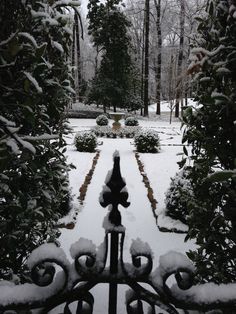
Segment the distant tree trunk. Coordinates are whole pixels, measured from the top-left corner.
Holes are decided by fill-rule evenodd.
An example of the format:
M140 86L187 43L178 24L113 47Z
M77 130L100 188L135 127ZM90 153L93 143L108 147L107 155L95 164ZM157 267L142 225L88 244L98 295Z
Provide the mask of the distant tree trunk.
M156 70L156 102L157 104L156 109L156 114L159 115L161 114L161 75L162 55L162 35L160 19L161 11L161 0L154 0L157 15L156 19L157 39L157 58L155 70Z
M184 42L184 33L185 13L185 0L180 0L180 32L179 51L178 57L177 76L176 96L175 115L175 117L179 117L179 111L180 99L182 96L183 83L182 80L181 76L182 74L183 54Z
M144 16L143 26L142 35L142 44L141 61L141 99L144 104L144 58L145 52L144 50L145 46L144 41L145 43L145 13ZM141 117L143 114L143 108L141 108L141 113L140 111Z
M79 100L80 94L79 96L79 91L81 84L81 62L80 64L81 57L80 40L79 23L78 16L75 12L74 18L75 28L75 35L74 39L75 41L74 50L74 55L75 73L75 86L76 98L79 102L80 98Z
M76 88L76 83L77 85L76 78L77 80L76 75L77 73L75 69L75 23L73 26L73 34L72 49L71 53L72 65L73 69L72 67L72 73L74 80L74 84L73 86L75 90ZM73 102L76 102L76 95L77 94L73 95Z
M95 61L95 75L97 73L98 67L98 60L99 50L98 46L96 46L96 50Z
M173 108L174 110L173 105L173 99L172 88L173 72L173 65L174 59L172 54L171 57L169 71L169 82L168 86L169 92L169 96L170 112L170 117L169 122L171 125L172 120Z
M170 64L168 74L168 85L169 99L170 113L170 117L169 121L171 125L172 121L172 118L173 112L175 108L175 103L174 99L175 95L175 91L174 87L176 79L175 77L176 75L176 67L175 60L173 55L171 55L170 60Z
M148 113L149 95L149 38L150 18L150 0L145 0L145 48L144 67L144 116L148 117Z

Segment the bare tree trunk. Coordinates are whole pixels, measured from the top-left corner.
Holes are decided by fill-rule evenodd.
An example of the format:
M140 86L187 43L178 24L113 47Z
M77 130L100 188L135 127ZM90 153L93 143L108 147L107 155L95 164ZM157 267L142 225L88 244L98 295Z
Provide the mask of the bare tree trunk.
M75 53L75 60L74 58L76 68L75 73L75 83L76 83L75 87L76 97L78 101L80 100L79 97L79 89L81 85L81 65L80 61L81 59L80 40L79 23L78 16L75 12L74 18L75 26Z
M173 112L175 108L174 93L175 95L174 87L175 83L176 67L174 57L172 54L170 58L170 63L168 79L169 85L168 83L169 95L170 112L170 116L169 119L170 125L172 122L172 118Z
M156 19L157 39L157 58L155 70L156 74L156 100L157 104L156 109L156 114L159 115L161 114L161 75L162 55L162 35L160 18L161 12L161 0L154 0L157 15Z
M145 48L144 67L144 116L148 117L148 113L149 95L149 37L150 17L150 0L145 0Z
M76 91L77 80L78 82L77 76L76 78L77 73L75 67L75 23L73 26L73 34L72 49L71 53L72 65L73 68L72 73L74 80L74 84L73 86ZM76 95L77 94L73 95L73 102L76 102Z
M176 96L175 115L175 117L179 117L179 111L180 99L182 96L182 86L183 84L181 76L182 71L183 57L184 36L184 32L185 14L185 0L180 0L180 32L179 51L178 58L177 77Z
M144 103L144 63L145 47L145 43L144 45L145 39L145 15L144 13L144 17L142 29L142 42L141 59L141 98L143 105ZM142 106L140 111L141 117L143 114L143 108Z
M170 112L169 122L171 125L172 120L173 106L173 101L172 96L173 98L172 91L172 86L173 74L172 70L173 72L173 57L171 54L171 60L169 70L169 96Z

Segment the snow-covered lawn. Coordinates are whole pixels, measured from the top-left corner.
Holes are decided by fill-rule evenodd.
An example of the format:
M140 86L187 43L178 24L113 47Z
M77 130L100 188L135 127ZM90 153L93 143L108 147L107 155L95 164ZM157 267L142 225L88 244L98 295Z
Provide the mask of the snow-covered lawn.
M194 243L190 242L184 243L184 234L166 233L160 232L157 226L152 211L150 203L147 197L147 191L142 180L134 153L133 139L113 139L101 138L102 144L97 148L101 150L100 157L96 166L91 183L88 187L86 198L82 208L80 208L76 225L73 230L63 229L59 240L68 257L70 246L81 237L88 238L98 245L103 241L104 237L103 220L107 214L108 210L101 207L98 200L108 171L112 168L113 164L112 156L115 150L120 151L120 156L121 172L126 181L129 197L131 204L127 209L120 208L122 215L122 223L126 229L124 256L125 261L130 262L130 256L129 249L133 239L139 238L145 242L148 242L154 254L154 268L158 265L159 257L170 250L174 250L183 253L194 247ZM176 162L181 159L180 153L182 152L182 146L164 146L171 144L181 144L180 122L171 125L163 121L153 121L141 120L140 125L144 128L152 128L159 132L162 146L159 154L140 154L145 170L153 188L155 197L158 202L157 207L157 213L164 208L164 194L170 183L170 177L174 175L178 169ZM91 165L94 154L77 152L72 144L73 140L74 134L68 137L68 148L67 153L69 162L72 162L78 168L70 172L70 182L72 190L75 195L74 201L77 205L76 198L79 194L79 189ZM96 289L96 298L95 302L100 299L95 305L95 313L105 313L106 309L103 302L106 291L106 287L103 286ZM71 119L70 124L74 131L89 129L90 127L95 125L95 120ZM119 298L118 313L124 313L123 302L122 290Z

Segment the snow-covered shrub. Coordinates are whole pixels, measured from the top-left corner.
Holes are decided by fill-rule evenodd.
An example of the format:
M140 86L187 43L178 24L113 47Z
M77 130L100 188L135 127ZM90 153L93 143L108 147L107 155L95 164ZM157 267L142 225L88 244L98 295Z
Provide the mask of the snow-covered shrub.
M95 126L92 130L96 136L101 137L105 136L106 137L112 138L121 137L133 138L137 132L138 133L140 131L140 127L136 126L132 127L128 126L122 127L119 129L114 130L112 127L108 126Z
M125 125L128 126L138 126L139 123L138 122L137 118L133 117L127 117L125 120Z
M184 223L187 223L187 219L189 214L189 204L193 199L194 195L193 194L193 188L190 180L188 177L189 173L187 169L188 168L184 168L174 176L171 180L170 186L165 194L166 214L172 218L179 220Z
M76 147L77 150L81 152L94 152L96 148L97 144L97 140L96 135L92 132L84 131L86 132L78 132L75 136L74 143Z
M149 130L145 130L147 131L142 131L136 134L134 138L134 141L137 151L143 153L155 153L159 151L160 144L158 135L156 132Z
M99 115L96 119L96 121L97 125L101 126L105 126L108 125L109 120L108 120L107 116L103 115Z
M192 238L198 245L195 250L187 254L195 262L197 273L197 278L203 282L212 281L217 283L236 282L235 260L236 244L235 238L236 218L235 214L236 202L235 165L235 136L236 66L235 58L236 44L235 30L236 26L236 14L235 1L209 0L203 18L199 21L198 32L194 46L191 52L191 63L189 67L189 72L194 73L195 99L200 105L196 111L190 107L184 111L183 120L185 126L183 140L184 144L191 146L191 156L187 156L189 151L185 150L186 160L190 159L192 166L191 177L197 202L195 208L193 207L189 221L189 229L188 238ZM219 172L214 174L215 170Z

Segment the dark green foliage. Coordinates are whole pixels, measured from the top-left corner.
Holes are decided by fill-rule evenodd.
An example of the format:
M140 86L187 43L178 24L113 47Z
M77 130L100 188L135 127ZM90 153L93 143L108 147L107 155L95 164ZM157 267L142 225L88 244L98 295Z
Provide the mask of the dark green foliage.
M81 152L94 152L96 148L97 144L97 140L96 135L92 132L80 132L75 135L74 143L75 145L77 150Z
M136 111L142 108L143 108L143 102L140 96L136 94L137 88L137 86L135 86L135 91L134 89L133 93L129 93L126 99L126 103L125 106L128 110L129 112ZM134 84L136 84L135 82Z
M4 0L0 2L0 19L1 23L0 42L0 174L0 242L1 252L0 263L1 267L0 276L12 267L14 273L20 273L24 267L27 255L36 247L45 241L53 241L59 232L53 228L55 221L69 210L68 172L69 168L66 163L66 159L63 153L65 144L62 136L65 131L65 122L64 111L71 99L70 76L68 65L69 45L71 41L70 35L62 28L68 24L68 16L62 6L49 5L47 1L35 2Z
M200 46L193 49L192 54L192 69L198 69L195 79L197 88L195 99L202 105L195 109L189 108L185 111L183 119L185 127L183 142L192 145L192 158L193 166L191 172L191 179L194 185L194 193L196 201L190 209L190 225L189 238L196 238L199 249L188 254L196 264L200 281L231 282L236 280L235 258L236 246L236 180L235 176L236 154L236 130L235 126L236 114L236 62L236 32L235 7L230 7L229 1L214 1L210 0L208 4L207 15L200 23L198 28L199 34L197 41Z
M225 213L225 206L229 205L230 198L228 194L231 189L231 185L230 182L219 183L215 182L209 186L204 184L202 188L196 187L194 190L195 194L195 201L188 208L189 212L189 220L188 218L190 229L187 238L196 238L196 244L199 246L197 250L188 252L187 255L196 263L198 279L201 282L212 282L220 283L235 282L236 275L234 262L235 260L235 242L234 231L230 220Z
M101 64L95 75L94 79L91 81L91 85L87 97L87 103L92 103L94 102L105 107L113 106L115 111L117 106L122 107L130 106L128 99L131 99L135 93L130 91L133 83L132 76L133 69L130 54L130 39L127 33L127 29L130 25L124 13L120 10L119 5L123 0L112 1L114 0L107 0L104 5L97 0L91 0L88 5L89 33L92 35L94 44L102 54Z
M139 124L137 118L133 117L128 117L124 120L126 121L124 122L126 126L138 126Z
M134 140L135 145L138 152L145 153L155 153L159 151L160 142L159 141L159 137L157 133L149 130L145 131L142 131L135 135Z
M193 192L193 188L191 182L189 178L189 171L185 167L171 179L170 186L166 193L166 197L165 201L166 205L166 214L172 218L179 220L184 223L188 223L189 209L192 202L195 202Z
M99 115L96 119L96 121L97 125L101 126L105 126L108 125L109 120L108 120L107 116L103 115Z

